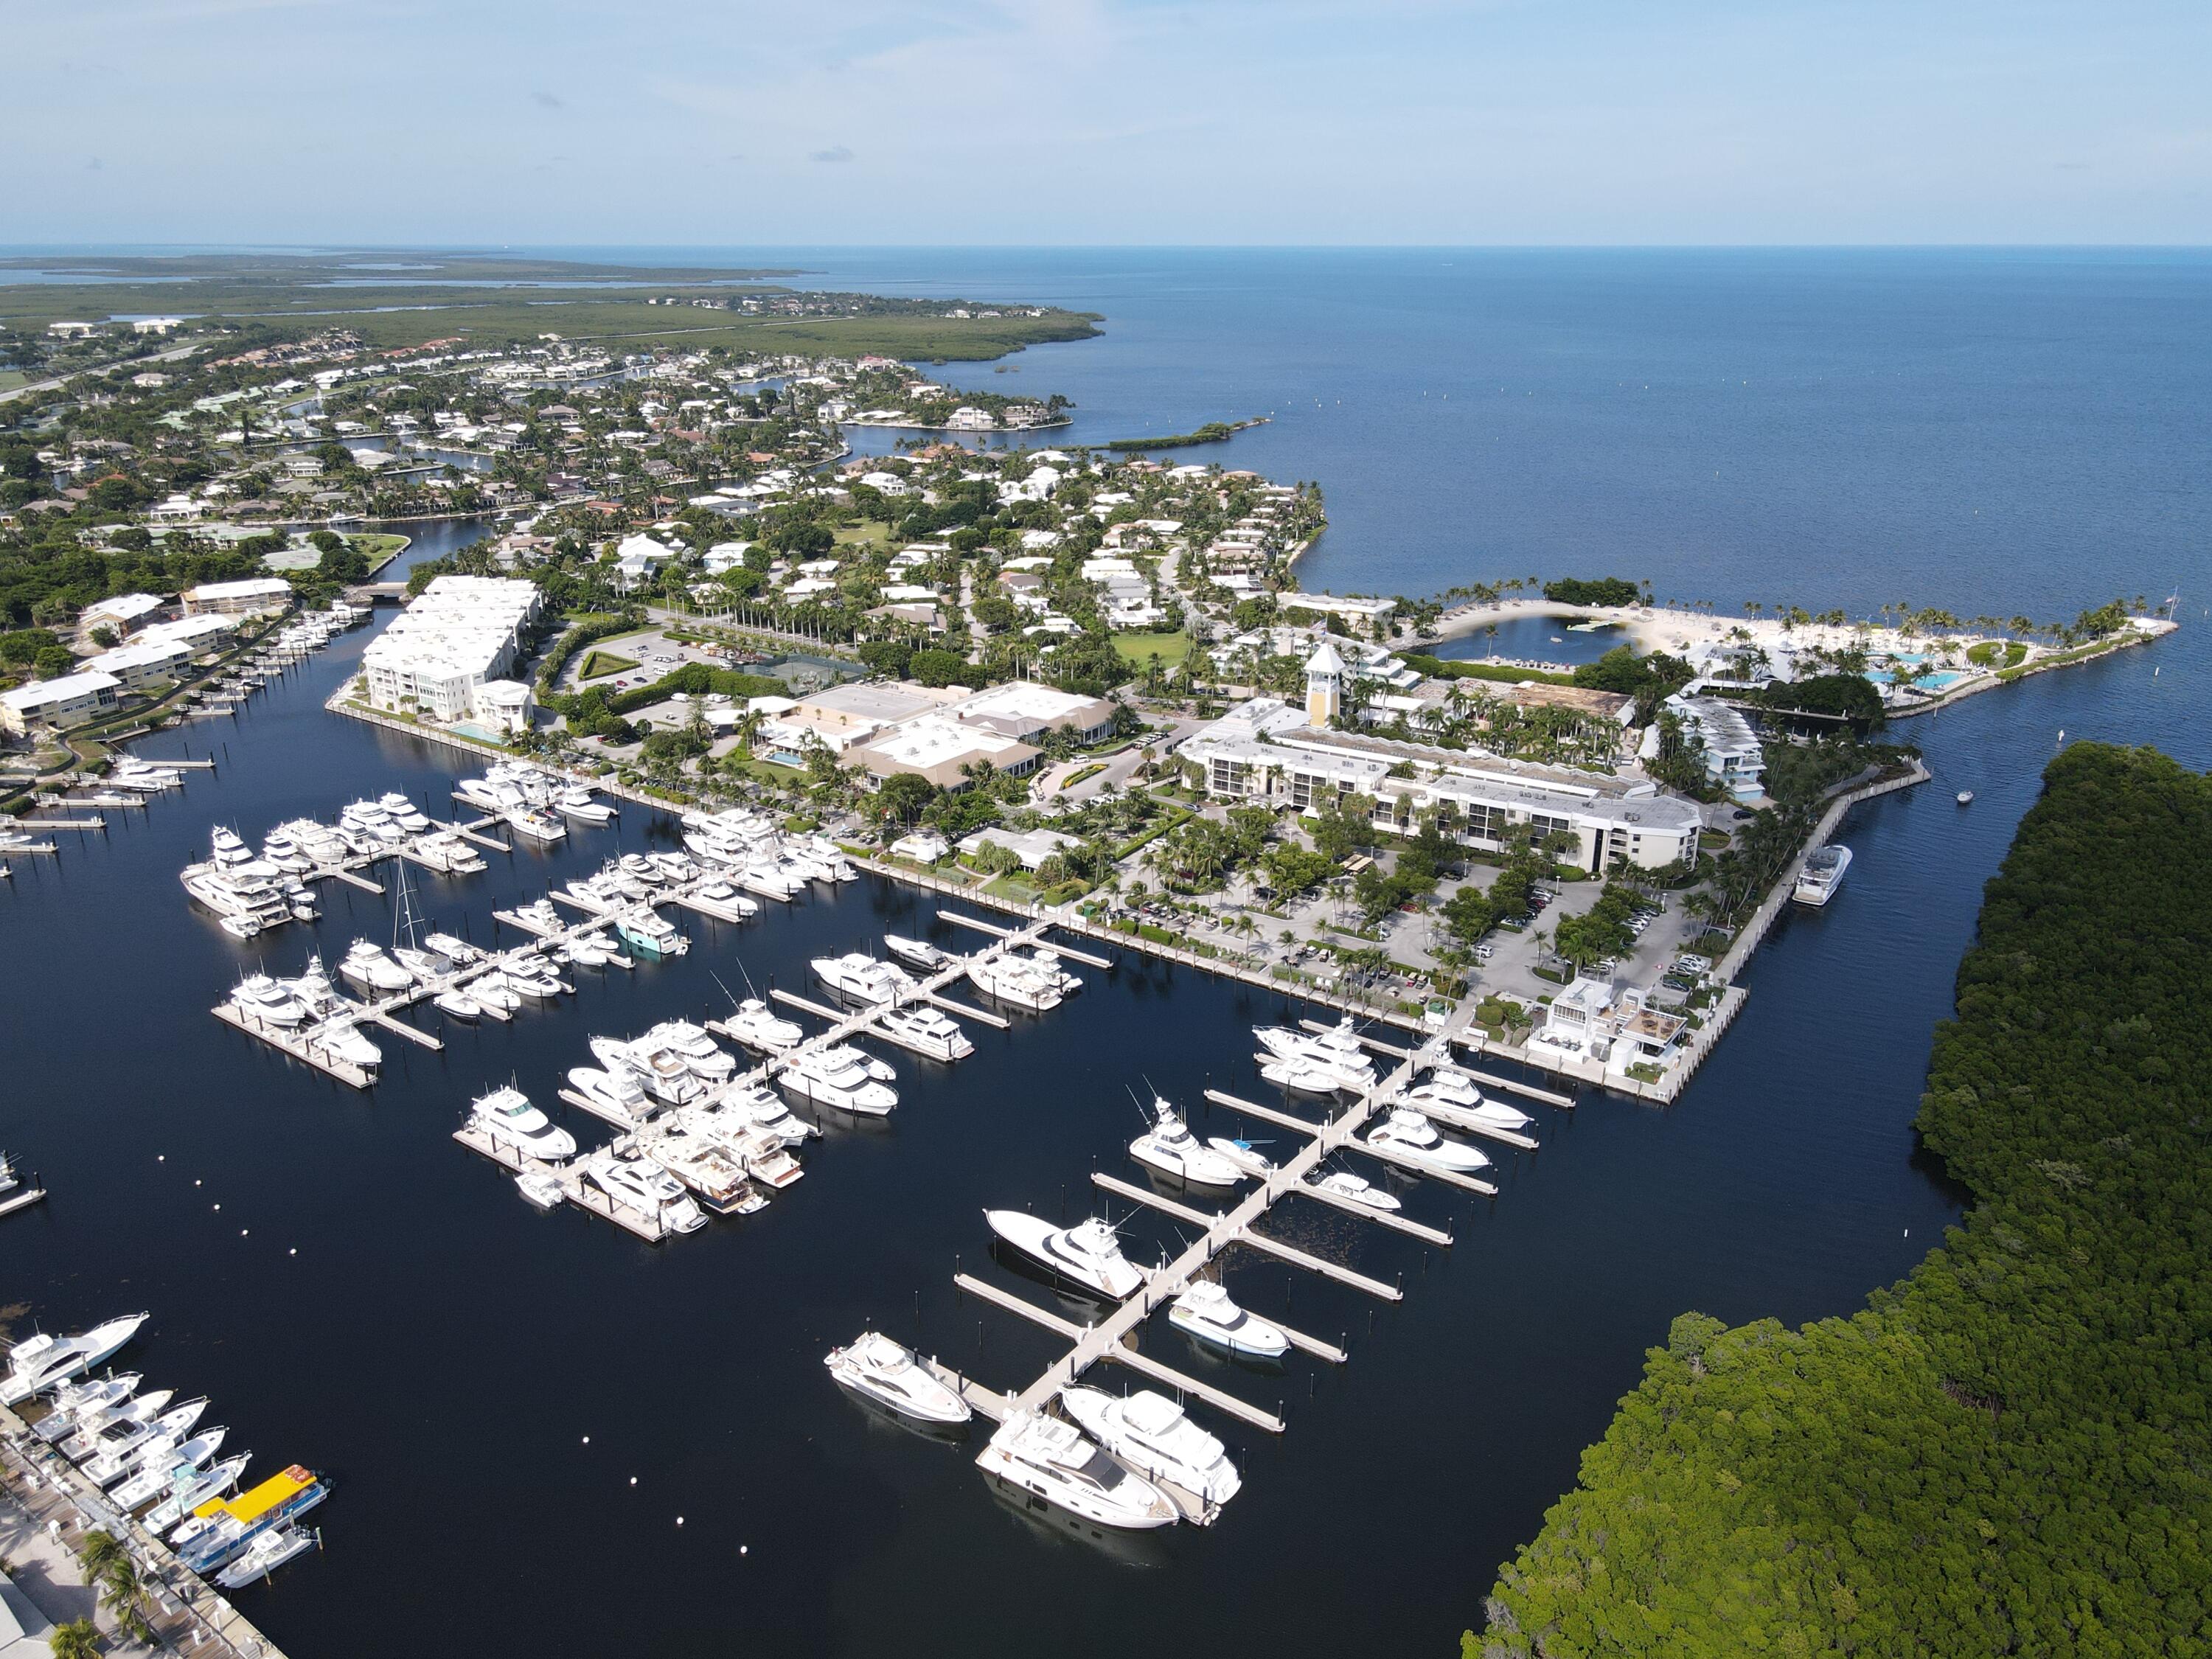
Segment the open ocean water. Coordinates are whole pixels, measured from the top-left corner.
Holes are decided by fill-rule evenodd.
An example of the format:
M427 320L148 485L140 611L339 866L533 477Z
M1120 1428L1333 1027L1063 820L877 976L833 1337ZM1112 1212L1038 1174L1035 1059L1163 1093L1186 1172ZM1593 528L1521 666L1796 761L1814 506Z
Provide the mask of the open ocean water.
M992 1497L963 1451L884 1425L828 1382L820 1356L872 1322L1000 1387L1025 1384L1055 1346L951 1290L956 1263L1052 1301L988 1259L984 1206L1080 1214L1094 1167L1135 1178L1128 1088L1150 1083L1196 1110L1206 1085L1256 1091L1247 1030L1282 1002L1128 957L1054 1015L1018 1022L951 1071L898 1054L900 1111L811 1146L806 1178L763 1215L651 1248L581 1212L535 1213L498 1170L448 1139L471 1096L512 1079L591 1142L602 1127L553 1101L589 1037L726 1007L719 981L804 985L806 957L928 926L932 904L870 879L736 928L681 915L692 954L629 974L578 970L579 996L503 1026L447 1029L441 1054L387 1040L385 1083L356 1095L228 1030L206 1012L252 963L285 972L392 927L388 901L334 887L322 923L241 946L189 908L174 876L220 822L249 835L395 787L444 816L458 757L320 711L367 635L350 635L224 722L161 735L146 753L216 752L222 768L53 860L21 860L0 902L7 1075L0 1137L54 1192L44 1206L0 1222L0 1293L58 1329L143 1307L155 1318L125 1358L156 1383L205 1394L261 1474L301 1460L334 1475L325 1549L238 1600L297 1659L362 1659L404 1650L687 1656L703 1651L970 1656L1119 1650L1449 1650L1505 1556L1533 1531L1678 1311L1797 1321L1846 1312L1921 1256L1958 1207L1910 1133L1927 1053L1980 898L2059 736L2152 743L2206 766L2207 508L2201 434L2212 404L2212 260L2199 253L741 251L744 262L807 264L827 286L1064 304L1107 313L1104 337L939 371L954 383L1073 397L1079 442L1273 412L1273 424L1184 455L1323 483L1333 526L1300 572L1310 587L1415 593L1520 574L1649 576L1664 597L2068 616L2118 594L2182 592L2180 635L1906 724L1939 781L1860 810L1844 828L1858 857L1835 905L1786 919L1750 968L1748 1006L1695 1085L1666 1111L1598 1097L1540 1121L1541 1152L1505 1159L1494 1202L1401 1186L1410 1212L1459 1235L1437 1253L1294 1202L1271 1224L1379 1276L1407 1275L1395 1308L1239 1255L1230 1271L1239 1299L1352 1347L1346 1368L1231 1369L1155 1325L1146 1348L1289 1416L1280 1441L1215 1419L1247 1477L1223 1522L1106 1552L1042 1530ZM496 860L485 878L419 878L425 915L485 939L492 915L624 849L674 843L673 822L627 807L618 827ZM1128 1235L1141 1255L1176 1245L1173 1224L1139 1215Z

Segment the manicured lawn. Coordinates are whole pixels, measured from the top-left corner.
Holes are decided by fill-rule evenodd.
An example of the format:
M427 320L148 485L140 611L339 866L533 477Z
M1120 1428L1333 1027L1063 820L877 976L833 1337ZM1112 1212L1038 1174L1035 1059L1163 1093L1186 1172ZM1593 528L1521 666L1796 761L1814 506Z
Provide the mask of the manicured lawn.
M594 648L587 653L580 671L580 682L618 674L640 666L638 660Z
M2028 647L2023 641L1985 641L1969 647L1966 654L1969 662L1979 666L1995 666L2002 669L2017 665L2026 658ZM2003 653L2000 660L2000 650Z
M1192 647L1188 635L1180 632L1167 634L1132 634L1114 635L1113 645L1125 659L1141 668L1148 665L1153 655L1158 654L1164 668L1171 670L1183 663Z

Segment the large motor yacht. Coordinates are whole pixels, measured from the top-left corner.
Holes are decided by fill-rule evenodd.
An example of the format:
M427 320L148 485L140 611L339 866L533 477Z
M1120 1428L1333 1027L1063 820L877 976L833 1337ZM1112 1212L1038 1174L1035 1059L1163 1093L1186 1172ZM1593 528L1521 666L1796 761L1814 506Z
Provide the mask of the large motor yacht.
M1035 971L1034 965L1019 957L997 955L976 957L968 964L966 976L980 993L1000 1001L1032 1012L1047 1012L1058 1006L1064 998L1056 986L1045 981Z
M847 1388L901 1414L926 1423L951 1425L968 1422L973 1413L957 1393L921 1364L912 1352L886 1336L867 1331L848 1346L831 1350L823 1361L833 1379Z
M1123 1467L1068 1422L1019 1409L1007 1416L977 1460L980 1467L999 1480L1090 1522L1117 1528L1146 1529L1173 1524L1180 1517L1176 1506L1146 1480Z
M1154 1126L1130 1144L1131 1157L1152 1168L1194 1185L1224 1188L1235 1186L1242 1177L1239 1169L1222 1154L1200 1143L1168 1101L1156 1097L1153 1103Z
M896 935L886 935L883 942L887 951L916 968L933 974L951 962L951 954L929 942Z
M897 1041L927 1057L951 1063L975 1053L974 1043L956 1021L939 1009L920 1006L890 1010L878 1018L876 1027L886 1038Z
M641 1213L656 1218L665 1231L680 1233L692 1231L705 1224L705 1217L693 1200L669 1173L645 1158L622 1158L611 1152L601 1152L585 1164L586 1176L617 1202Z
M865 1059L849 1048L842 1046L797 1055L778 1074L778 1080L802 1099L864 1115L886 1115L897 1106L897 1094L884 1083L872 1077Z
M631 951L650 957L659 958L682 955L688 951L690 941L670 923L647 907L617 915L614 924L617 934Z
M690 1072L705 1082L714 1085L728 1081L736 1073L735 1058L715 1044L709 1034L700 1025L681 1019L663 1022L651 1028L634 1048L657 1050L677 1055Z
M1123 1463L1150 1479L1169 1481L1213 1505L1226 1504L1241 1487L1241 1479L1222 1442L1194 1423L1173 1401L1150 1389L1139 1389L1124 1397L1072 1383L1060 1389L1060 1404L1077 1425Z
M1814 851L1806 861L1792 890L1792 899L1798 902L1824 908L1830 901L1853 860L1850 848L1838 843L1831 843Z
M255 974L243 978L229 997L230 1006L255 1022L289 1030L304 1023L310 1016L307 1005L284 985L265 974Z
M858 951L838 957L814 958L810 964L816 975L834 990L860 1003L874 1006L892 1003L917 988L913 978L894 964L877 960Z
M657 1109L635 1073L625 1065L611 1065L607 1068L574 1067L567 1073L567 1081L594 1114L623 1128L636 1128Z
M356 939L340 963L341 975L370 990L389 993L404 990L415 985L416 976L382 948L368 939Z
M764 1000L755 998L740 1002L727 1018L719 1023L720 1033L748 1048L763 1053L780 1053L797 1046L805 1037L804 1029L794 1022L774 1015Z
M1169 1322L1198 1340L1232 1353L1267 1359L1282 1358L1291 1346L1282 1329L1241 1308L1219 1283L1200 1279L1190 1285L1170 1306Z
M495 1142L528 1157L549 1163L574 1156L577 1143L569 1133L556 1125L517 1088L503 1085L472 1102L470 1125L483 1131Z
M1060 1228L1025 1212L1006 1210L986 1210L985 1218L993 1232L1018 1251L1071 1282L1118 1302L1142 1287L1145 1274L1121 1254L1114 1228L1100 1218L1089 1218L1072 1228Z
M691 908L712 918L732 922L749 921L760 914L759 902L740 892L728 881L717 877L696 887L684 902Z

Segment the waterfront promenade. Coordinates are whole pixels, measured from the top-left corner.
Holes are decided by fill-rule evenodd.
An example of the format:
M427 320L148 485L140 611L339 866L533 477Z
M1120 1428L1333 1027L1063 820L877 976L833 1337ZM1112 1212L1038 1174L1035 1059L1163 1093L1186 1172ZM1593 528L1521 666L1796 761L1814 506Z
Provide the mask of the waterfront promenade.
M282 1650L215 1589L184 1566L169 1549L127 1515L118 1515L94 1484L55 1449L31 1436L27 1422L12 1409L0 1408L0 1557L10 1564L10 1577L45 1616L57 1624L94 1616L109 1655L195 1655L208 1659L285 1659ZM105 1530L125 1546L137 1566L144 1593L143 1615L153 1637L151 1644L128 1639L86 1583L77 1556L88 1531Z

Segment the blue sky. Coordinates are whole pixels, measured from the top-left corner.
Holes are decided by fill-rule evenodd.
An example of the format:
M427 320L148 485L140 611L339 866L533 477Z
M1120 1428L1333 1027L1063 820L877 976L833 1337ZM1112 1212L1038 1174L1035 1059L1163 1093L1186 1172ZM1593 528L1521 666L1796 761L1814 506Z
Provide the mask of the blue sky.
M794 5L544 0L0 0L12 71L0 170L0 241L789 244L2212 243L2212 4L2204 0L1478 0L1474 3L1297 0L825 0Z

